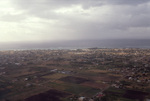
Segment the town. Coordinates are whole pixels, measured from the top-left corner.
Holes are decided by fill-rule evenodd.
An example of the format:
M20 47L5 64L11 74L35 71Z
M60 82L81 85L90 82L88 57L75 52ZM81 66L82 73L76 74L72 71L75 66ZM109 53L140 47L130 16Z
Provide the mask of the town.
M118 49L96 48L90 48L86 49L63 49L53 50L49 49L25 50L12 50L0 51L0 101L150 101L150 49L142 49L132 48Z

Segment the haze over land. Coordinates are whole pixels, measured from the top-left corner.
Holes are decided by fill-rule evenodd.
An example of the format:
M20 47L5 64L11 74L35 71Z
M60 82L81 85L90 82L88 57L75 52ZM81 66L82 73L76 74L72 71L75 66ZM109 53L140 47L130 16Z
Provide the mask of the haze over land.
M19 42L9 43L0 43L0 49L2 50L23 49L27 50L32 49L76 49L93 48L150 48L150 40L148 39L135 39L137 40L133 39L118 39L116 40L112 39L108 39L106 40L71 40L55 41L39 42L25 42L17 43Z
M45 43L52 44L57 42L61 42L65 40L65 42L77 40L92 40L125 39L150 39L150 19L149 21L150 15L150 1L148 0L90 0L1 0L0 3L0 41L0 45L6 48L17 48L21 46L25 46L24 43L34 44L37 49L35 43L39 45Z

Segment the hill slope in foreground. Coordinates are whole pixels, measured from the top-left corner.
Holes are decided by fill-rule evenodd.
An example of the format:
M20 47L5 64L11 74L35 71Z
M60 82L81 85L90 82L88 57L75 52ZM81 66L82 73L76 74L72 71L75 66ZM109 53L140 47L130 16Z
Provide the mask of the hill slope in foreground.
M76 101L80 100L89 101L144 101L150 99L150 58L150 49L105 49L91 48L92 49L58 50L29 50L15 51L11 50L5 51L0 51L0 100L3 101Z

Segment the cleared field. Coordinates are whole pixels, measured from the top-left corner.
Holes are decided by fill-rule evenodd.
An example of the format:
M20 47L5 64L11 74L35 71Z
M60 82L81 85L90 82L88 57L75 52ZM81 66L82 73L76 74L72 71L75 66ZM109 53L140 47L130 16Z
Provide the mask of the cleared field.
M131 99L139 99L139 101L144 101L145 97L146 96L150 93L140 91L128 90L127 90L125 94L124 93L123 97Z
M27 101L63 101L59 98L64 98L70 95L70 94L65 92L59 91L52 89L43 93L41 93L37 95L32 96L24 100Z
M66 82L78 84L83 83L88 81L90 81L84 78L76 77L71 76L67 76L67 77L62 78L59 80Z
M104 74L102 73L94 77L91 77L92 80L99 81L106 81L107 82L119 80L121 77L120 76L110 75L109 75L105 73Z
M93 89L90 87L86 86L77 84L69 83L65 82L67 83L60 81L54 81L56 82L51 82L49 83L49 87L51 87L51 88L63 91L68 92L72 94L76 94L79 95L87 91L88 90Z
M86 83L82 83L81 85L90 87L98 89L104 89L108 87L109 85L101 83L91 82L84 82Z
M67 87L67 84L57 81L53 82L50 82L45 85L48 86L52 88L58 90L62 90L63 92L66 88L67 90L68 85Z
M15 69L15 71L13 69L12 72L10 70L8 76L15 78L18 77L26 75L31 75L37 73L37 71L30 71L28 67L25 69L24 68L22 69L23 68ZM15 72L16 72L17 73L12 73Z
M88 70L89 72L100 73L107 73L109 72L105 70L93 69L92 70Z
M98 89L92 88L80 94L87 97L91 97L101 91Z
M74 85L69 85L65 91L70 92L70 93L78 95L86 91L92 89L89 87L87 87L79 85L73 84Z
M68 76L66 74L56 73L57 74L43 76L43 78L50 79L55 79L55 80L59 79L63 77L64 77Z
M111 98L113 98L116 99L114 98L121 99L118 101L146 101L144 100L145 98L149 93L140 91L131 90L119 89L110 87L110 88L105 91L106 96L105 97L109 98L107 100ZM112 100L114 101L116 100Z

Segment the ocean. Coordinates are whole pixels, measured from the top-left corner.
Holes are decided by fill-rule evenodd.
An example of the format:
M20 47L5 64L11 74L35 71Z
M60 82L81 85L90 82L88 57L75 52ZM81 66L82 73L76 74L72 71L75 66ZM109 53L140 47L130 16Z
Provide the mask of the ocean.
M0 50L6 50L23 49L27 50L34 49L75 49L92 48L96 48L94 47L101 48L144 48L149 49L150 47L150 39L108 39L110 40L106 39L108 40L73 40L53 41L37 42L28 42L12 43L0 43Z

